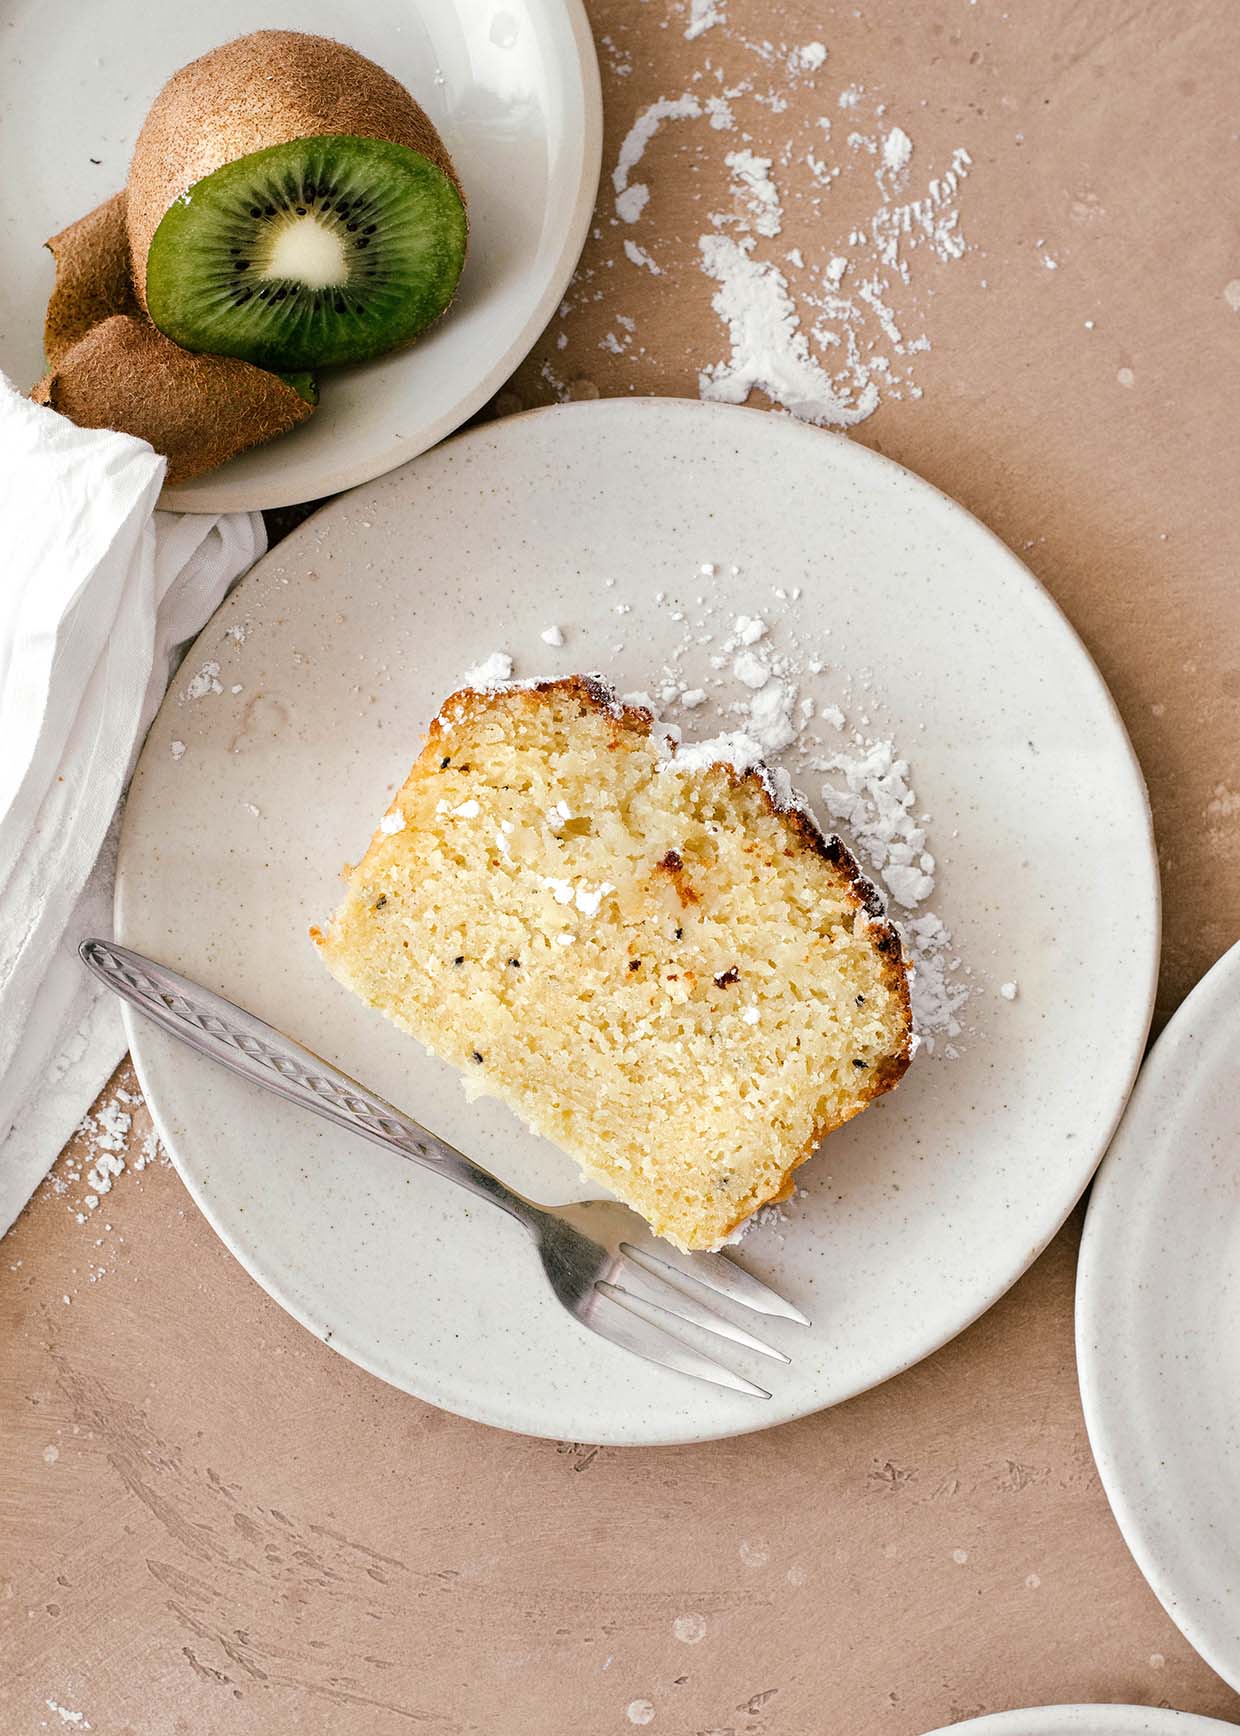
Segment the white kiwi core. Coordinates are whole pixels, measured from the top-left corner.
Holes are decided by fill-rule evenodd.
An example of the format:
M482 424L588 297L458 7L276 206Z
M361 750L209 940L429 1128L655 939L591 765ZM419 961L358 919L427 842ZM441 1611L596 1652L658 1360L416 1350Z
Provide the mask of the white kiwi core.
M312 290L346 284L349 278L349 269L342 237L336 230L322 225L311 215L294 219L275 233L269 257L260 275L268 279L292 279Z

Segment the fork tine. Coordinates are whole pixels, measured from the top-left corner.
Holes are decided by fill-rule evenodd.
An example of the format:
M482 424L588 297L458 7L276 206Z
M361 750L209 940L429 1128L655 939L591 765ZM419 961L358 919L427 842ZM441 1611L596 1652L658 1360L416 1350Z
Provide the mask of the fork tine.
M726 1256L718 1253L695 1253L687 1257L687 1265L678 1265L644 1247L622 1242L619 1250L652 1275L661 1276L654 1268L660 1268L678 1277L697 1280L705 1286L758 1313L784 1318L806 1326L812 1324L803 1313Z
M786 1364L792 1360L784 1352L743 1329L714 1309L697 1300L686 1287L673 1283L671 1277L630 1260L631 1265L650 1283L663 1287L675 1300L651 1304L699 1328L728 1339L740 1346ZM622 1258L629 1258L622 1243Z
M599 1281L586 1307L578 1316L582 1323L606 1339L644 1359L716 1385L763 1399L772 1397L769 1392L695 1350L645 1316L637 1299L612 1285Z

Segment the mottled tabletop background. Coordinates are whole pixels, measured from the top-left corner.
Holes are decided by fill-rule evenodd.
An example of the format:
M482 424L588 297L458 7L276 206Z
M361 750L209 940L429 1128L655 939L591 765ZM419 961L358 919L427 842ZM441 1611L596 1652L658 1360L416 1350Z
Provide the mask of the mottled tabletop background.
M154 1145L132 1073L124 1069L0 1251L0 1728L155 1736L621 1735L639 1725L681 1736L907 1736L984 1711L1063 1700L1132 1700L1240 1719L1240 1701L1193 1655L1142 1582L1110 1517L1083 1432L1071 1340L1077 1220L1003 1303L945 1352L864 1399L763 1435L694 1449L626 1451L508 1437L429 1409L358 1372L284 1316L229 1258ZM1060 0L795 5L733 0L692 10L674 0L592 0L608 123L596 226L564 308L490 412L626 392L697 395L701 379L735 378L737 355L703 238L745 239L780 277L809 344L853 332L853 406L869 381L877 401L850 434L916 469L976 512L1030 563L1085 639L1115 694L1147 774L1158 830L1166 909L1160 1021L1240 932L1240 539L1235 494L1240 366L1240 114L1234 102L1240 14L1227 0L1163 6ZM950 226L902 255L908 280L873 248L873 210L885 197L866 157L897 126L913 144L901 199L929 198ZM691 96L703 113L666 118L625 180L650 193L631 223L615 209L623 140L649 105ZM728 152L769 157L785 214L776 239L729 183ZM95 1211L80 1211L87 1173L110 1148L127 1163ZM828 261L851 260L833 305Z

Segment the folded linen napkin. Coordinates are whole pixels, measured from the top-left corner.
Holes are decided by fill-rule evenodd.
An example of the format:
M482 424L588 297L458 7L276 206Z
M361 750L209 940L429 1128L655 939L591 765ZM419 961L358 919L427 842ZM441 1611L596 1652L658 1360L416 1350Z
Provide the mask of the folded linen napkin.
M80 966L75 944L87 931L111 933L111 899L118 807L145 734L188 639L196 634L232 584L266 549L260 514L184 515L155 511L166 464L145 442L109 431L80 429L52 410L33 405L0 376L0 707L0 1235L10 1226L126 1049L117 1006Z

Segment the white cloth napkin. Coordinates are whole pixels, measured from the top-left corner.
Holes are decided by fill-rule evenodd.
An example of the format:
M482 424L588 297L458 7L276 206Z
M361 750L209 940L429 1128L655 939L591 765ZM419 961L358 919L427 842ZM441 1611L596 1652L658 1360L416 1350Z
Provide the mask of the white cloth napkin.
M89 931L110 935L117 810L144 736L185 644L205 622L235 580L266 550L260 514L182 515L155 511L166 463L148 444L123 434L78 428L54 411L33 405L0 374L0 1006L0 1235L10 1226L126 1049L114 998L90 979L76 956L76 943Z

